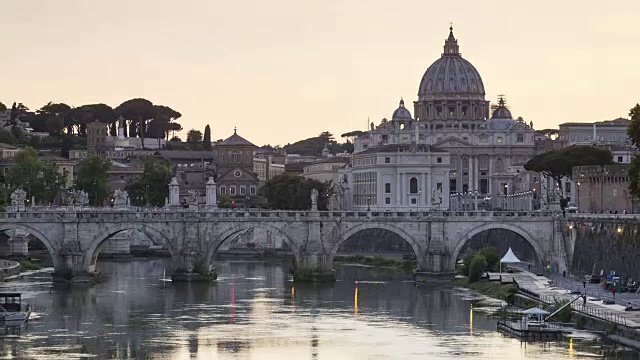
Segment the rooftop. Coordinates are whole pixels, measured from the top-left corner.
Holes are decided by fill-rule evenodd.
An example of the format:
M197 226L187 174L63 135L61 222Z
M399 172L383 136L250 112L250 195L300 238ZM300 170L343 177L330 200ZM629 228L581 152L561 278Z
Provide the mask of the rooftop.
M160 150L155 153L167 159L174 160L180 160L184 159L197 160L213 160L213 153L210 151L198 151L176 150Z
M406 144L391 144L370 148L354 155L368 154L377 153L396 153L400 152L404 153L407 152L411 152L411 147L414 145ZM442 153L446 153L446 151L439 148L429 145L421 144L417 144L416 147L417 152L421 153L428 152Z

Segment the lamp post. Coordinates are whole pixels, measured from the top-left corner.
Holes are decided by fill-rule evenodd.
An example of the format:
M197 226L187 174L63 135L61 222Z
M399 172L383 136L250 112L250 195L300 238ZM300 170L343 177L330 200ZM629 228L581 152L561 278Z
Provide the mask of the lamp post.
M580 181L576 182L576 198L575 205L579 210L580 208L579 204L580 200Z
M419 202L420 204L422 190L420 189L418 192L418 197L416 201L416 211L418 211L419 207Z
M474 192L474 211L478 212L478 192L476 189Z

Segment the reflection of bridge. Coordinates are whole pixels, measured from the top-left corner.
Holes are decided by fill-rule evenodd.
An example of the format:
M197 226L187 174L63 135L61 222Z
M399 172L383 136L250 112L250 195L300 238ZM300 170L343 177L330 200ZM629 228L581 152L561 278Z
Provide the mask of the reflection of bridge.
M506 229L518 234L528 242L534 250L538 261L554 261L566 267L560 219L544 212L341 212L305 211L215 211L163 209L134 209L87 208L80 210L9 212L0 215L0 230L11 234L10 246L13 250L26 248L26 235L30 234L42 241L52 255L57 275L65 274L65 280L94 273L97 256L106 240L122 232L134 230L144 233L152 242L169 250L173 260L174 271L181 274L190 274L212 267L215 253L224 242L248 230L268 231L274 236L279 236L294 253L298 280L304 277L311 279L332 278L332 262L340 246L354 234L366 229L380 229L395 233L410 244L417 257L418 277L451 274L454 270L456 260L464 244L477 234L492 229Z

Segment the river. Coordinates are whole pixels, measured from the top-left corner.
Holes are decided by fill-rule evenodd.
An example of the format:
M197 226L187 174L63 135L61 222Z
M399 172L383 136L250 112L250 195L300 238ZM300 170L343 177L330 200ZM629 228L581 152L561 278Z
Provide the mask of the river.
M119 262L99 261L98 266L106 277L106 282L87 288L54 287L47 273L39 273L4 285L2 291L19 291L34 308L34 317L17 336L0 340L0 358L24 358L169 359L439 359L569 359L600 357L606 349L595 337L580 336L572 340L550 343L524 343L497 333L495 320L488 318L483 310L470 301L467 292L445 286L416 286L402 273L347 266L338 267L338 283L325 285L291 284L286 265L255 262L219 262L219 280L216 285L178 284L162 281L166 259Z

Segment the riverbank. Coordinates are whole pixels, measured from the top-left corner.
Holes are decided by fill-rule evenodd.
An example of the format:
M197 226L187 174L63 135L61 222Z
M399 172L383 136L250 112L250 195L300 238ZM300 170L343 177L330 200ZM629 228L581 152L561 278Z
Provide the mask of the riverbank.
M345 264L358 264L372 267L387 268L407 272L413 271L416 267L416 261L407 259L396 259L377 256L350 255L344 256L337 255L334 259L334 263Z
M518 292L518 287L514 284L503 284L498 281L490 281L487 279L482 279L479 281L471 283L468 282L468 278L464 277L460 277L453 280L451 284L455 286L464 287L477 292L485 296L495 299L504 301L511 306L515 301L515 297Z

